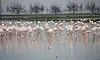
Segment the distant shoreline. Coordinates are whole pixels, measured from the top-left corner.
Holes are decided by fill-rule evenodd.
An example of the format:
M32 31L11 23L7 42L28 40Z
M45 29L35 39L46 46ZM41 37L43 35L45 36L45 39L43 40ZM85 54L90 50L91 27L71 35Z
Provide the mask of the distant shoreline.
M67 14L26 14L12 15L13 14L7 15L0 15L1 17L0 21L1 20L30 20L28 21L32 20L30 21L34 20L38 20L42 21L45 20L43 21L48 20L68 20L72 19L73 20L86 19L96 20L100 20L100 13L93 14L89 13L80 13L72 14L74 13L69 13Z

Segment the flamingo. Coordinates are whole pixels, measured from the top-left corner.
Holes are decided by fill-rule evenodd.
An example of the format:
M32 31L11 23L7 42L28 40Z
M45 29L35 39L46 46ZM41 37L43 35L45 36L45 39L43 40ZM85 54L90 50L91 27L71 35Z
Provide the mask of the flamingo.
M60 35L61 33L61 37L63 34L63 30L64 32L63 26L62 28L63 23L61 23L58 25L58 30Z
M69 26L65 26L66 30L68 35L67 36L69 39L70 40L72 36L73 30L73 26L71 25L67 25Z
M29 26L27 27L29 34L33 32L33 30L31 26ZM25 30L26 30L26 29L25 28Z
M64 23L60 23L58 26L58 29L61 31L65 30L62 28L62 24Z
M3 33L4 31L1 27L0 29L0 33Z
M84 42L86 39L86 33L88 26L85 25L87 24L82 24L81 31L82 31L81 34Z
M36 27L37 31L37 35L40 41L42 38L42 32L41 32L43 29L43 27L38 25Z
M53 29L51 27L49 30L48 28L48 33L53 33Z
M54 32L52 28L49 28L47 32L47 37L49 45L48 44L48 49L52 48L50 47L52 42L53 42L53 32Z
M53 28L54 38L55 42L57 40L57 36L58 28Z
M56 31L54 32L58 31L58 28L53 28L53 31Z
M0 29L0 43L2 46L1 47L4 45L3 36L4 38L3 33L4 31L1 27Z
M3 46L7 48L9 46L5 44L7 43L5 42L7 42L5 38L6 36L5 37L6 33L5 35L7 26L6 24L2 24L0 27L0 42Z
M50 28L48 24L47 23L45 27L44 25L44 29L47 30Z

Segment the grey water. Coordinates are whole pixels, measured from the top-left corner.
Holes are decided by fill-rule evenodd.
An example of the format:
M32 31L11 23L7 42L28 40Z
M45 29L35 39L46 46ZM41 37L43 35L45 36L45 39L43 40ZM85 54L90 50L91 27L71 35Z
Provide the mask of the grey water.
M12 42L9 42L7 46L8 46L7 48L3 47L4 48L0 48L0 60L100 60L100 37L99 37L94 40L91 32L90 35L89 40L85 40L83 41L79 40L75 40L75 37L73 32L73 37L71 37L72 39L70 40L65 37L66 36L65 32L63 36L59 36L57 37L57 41L55 41L50 44L47 39L45 35L44 34L43 39L33 42L29 40L28 40L26 44L22 43L23 44L19 43L16 43L16 40L14 40L15 39L17 38L13 38L13 40Z
M13 46L15 44L11 43L10 43L8 48L6 48L0 49L0 60L100 60L100 37L99 39L95 41L91 40L87 42L78 41L70 40L72 41L67 40L63 40L63 41L56 42L50 45L50 48L48 48L48 43L47 41L43 41L39 43L37 42L33 44L28 46L28 47L23 46L19 44L18 43L17 47Z

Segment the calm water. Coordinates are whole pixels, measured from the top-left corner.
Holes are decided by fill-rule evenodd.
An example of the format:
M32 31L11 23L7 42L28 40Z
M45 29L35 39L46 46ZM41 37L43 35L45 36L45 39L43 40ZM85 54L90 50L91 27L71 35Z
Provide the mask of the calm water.
M12 46L12 47L10 46L9 48L3 49L0 50L0 60L100 60L100 42L99 40L97 41L82 42L78 41L77 42L75 41L69 41L63 42L52 44L51 49L48 49L46 42L45 45L36 43L36 45L35 43L33 47L31 44L31 46L26 48L21 46L17 48L16 48Z
M0 60L100 60L100 37L93 39L92 33L91 32L89 36L91 36L86 40L77 40L76 41L75 36L73 32L73 36L67 36L66 38L66 34L64 33L63 37L62 35L58 35L56 39L56 41L52 41L50 42L46 36L47 35L44 35L41 37L43 38L36 41L27 40L27 43L16 43L16 39L17 38L13 37L13 40L8 43L6 48L4 47L0 48ZM51 39L55 40L51 37L50 39ZM68 38L67 37L70 37L70 39ZM28 38L30 37L25 37ZM45 33L44 31L43 35L44 33Z

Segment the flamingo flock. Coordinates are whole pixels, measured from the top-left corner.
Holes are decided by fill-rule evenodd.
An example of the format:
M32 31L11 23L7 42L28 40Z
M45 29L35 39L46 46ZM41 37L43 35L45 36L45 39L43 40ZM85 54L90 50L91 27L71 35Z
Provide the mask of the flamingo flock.
M0 47L2 47L2 46L7 48L9 43L12 42L23 44L34 44L36 42L41 43L38 41L43 41L45 39L47 42L48 40L48 46L49 46L53 43L57 41L60 41L65 38L65 40L76 40L85 41L89 41L90 36L92 36L94 40L95 40L100 37L100 21L95 22L91 20L89 20L89 23L83 22L87 19L80 19L80 21L75 21L75 22L71 20L70 22L62 21L54 22L53 20L51 21L44 21L46 22L40 21L34 22L30 21L18 22L20 21L14 22L16 23L10 22L2 23L0 26ZM71 38L76 37L73 39Z

